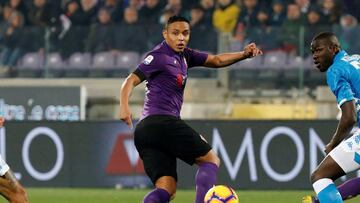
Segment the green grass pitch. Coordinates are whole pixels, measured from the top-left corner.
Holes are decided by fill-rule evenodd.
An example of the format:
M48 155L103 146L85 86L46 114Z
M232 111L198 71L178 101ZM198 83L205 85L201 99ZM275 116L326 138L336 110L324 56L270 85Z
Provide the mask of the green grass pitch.
M141 203L142 198L149 190L135 190L96 189L61 188L56 188L52 189L46 188L28 188L27 190L29 194L30 203ZM301 196L314 193L311 191L266 191L242 190L237 192L241 203L301 203ZM195 192L192 190L178 190L176 199L170 203L194 203ZM347 203L352 203L359 202L360 197L345 202ZM6 202L4 199L0 198L0 202Z

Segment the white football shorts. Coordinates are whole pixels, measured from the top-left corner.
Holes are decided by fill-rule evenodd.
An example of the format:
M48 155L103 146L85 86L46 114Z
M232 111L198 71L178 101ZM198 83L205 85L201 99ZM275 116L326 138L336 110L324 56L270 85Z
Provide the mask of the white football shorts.
M360 131L356 131L354 135L340 143L337 147L332 150L329 154L335 161L341 167L345 173L347 173L351 172L360 168Z
M7 164L3 159L1 156L0 154L0 176L6 175L4 174L9 170L9 166Z

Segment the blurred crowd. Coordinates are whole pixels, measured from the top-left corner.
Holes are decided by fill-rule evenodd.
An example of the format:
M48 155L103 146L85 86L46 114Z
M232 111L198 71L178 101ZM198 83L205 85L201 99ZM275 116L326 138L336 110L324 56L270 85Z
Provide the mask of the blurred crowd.
M107 51L115 52L132 51L143 53L147 51L162 40L161 32L164 24L171 15L182 15L189 18L192 29L190 44L192 48L204 50L215 53L218 49L217 44L219 33L225 33L238 42L244 44L254 40L265 52L279 49L290 54L299 55L299 48L303 47L306 55L308 51L308 43L315 33L325 30L333 30L340 38L343 48L351 52L360 51L360 46L358 21L360 17L360 1L351 0L212 0L54 0L0 0L0 42L1 58L0 62L2 66L15 66L19 58L26 52L59 52L64 59L76 52L84 52L95 53Z

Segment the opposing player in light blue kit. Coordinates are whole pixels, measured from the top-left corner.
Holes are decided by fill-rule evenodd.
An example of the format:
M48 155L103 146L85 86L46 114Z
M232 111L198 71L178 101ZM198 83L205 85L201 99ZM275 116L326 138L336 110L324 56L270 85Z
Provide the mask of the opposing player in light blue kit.
M360 120L360 115L357 111L360 107L359 103L360 93L360 55L349 55L343 50L341 50L340 43L334 34L330 32L323 32L314 37L311 44L311 50L313 55L314 63L321 72L326 72L327 80L328 85L336 97L337 102L342 111L342 115L340 119L336 130L332 138L325 148L325 151L327 155L317 168L311 175L311 181L320 203L341 203L347 197L358 195L360 185L358 179L352 179L351 187L345 185L345 188L341 189L342 195L333 183L333 181L350 172L360 168L360 132L354 133L350 138L346 139L356 122L359 126Z

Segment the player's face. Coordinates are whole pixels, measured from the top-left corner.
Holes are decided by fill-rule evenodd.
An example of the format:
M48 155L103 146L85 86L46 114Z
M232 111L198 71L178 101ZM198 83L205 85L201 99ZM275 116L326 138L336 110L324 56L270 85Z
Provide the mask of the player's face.
M168 26L163 32L163 36L166 42L173 50L177 52L181 52L184 50L188 43L190 36L190 27L188 23L186 22L175 22L168 25Z
M324 40L319 39L321 40L316 40L311 43L311 50L315 66L316 66L317 70L318 68L321 72L325 72L331 66L333 62L333 58L335 54L335 50L331 47L330 48L329 44Z

